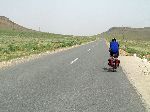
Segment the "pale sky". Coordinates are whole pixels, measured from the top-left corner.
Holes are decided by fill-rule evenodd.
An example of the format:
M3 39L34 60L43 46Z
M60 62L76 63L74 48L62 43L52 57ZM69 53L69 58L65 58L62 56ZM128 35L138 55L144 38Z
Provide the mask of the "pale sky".
M65 34L82 35L91 35L100 33L105 31L114 26L118 26L139 27L146 27L150 26L150 0L0 0L0 16L5 16L9 18L17 23L26 27L31 28L38 31L38 27L40 27L42 32L43 31L53 33Z

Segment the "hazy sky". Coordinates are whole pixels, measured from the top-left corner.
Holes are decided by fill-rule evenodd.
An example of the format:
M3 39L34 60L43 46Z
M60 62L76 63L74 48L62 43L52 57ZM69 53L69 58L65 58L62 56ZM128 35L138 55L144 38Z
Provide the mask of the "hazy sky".
M114 26L122 26L139 27L150 26L150 0L0 0L0 15L3 16L9 17L9 18L17 23L29 28L33 29L38 30L38 27L41 27L41 31L45 31L48 32L65 34L84 35L91 35L103 32Z

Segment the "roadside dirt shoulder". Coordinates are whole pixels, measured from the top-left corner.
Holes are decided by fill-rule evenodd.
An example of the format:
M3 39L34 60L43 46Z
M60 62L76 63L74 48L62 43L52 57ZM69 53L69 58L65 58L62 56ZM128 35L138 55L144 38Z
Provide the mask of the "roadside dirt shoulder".
M147 104L147 108L149 112L150 110L150 63L143 60L137 57L131 56L120 56L121 64L121 66L124 72L125 73L132 84L137 90L137 91L141 96L144 102L145 103Z

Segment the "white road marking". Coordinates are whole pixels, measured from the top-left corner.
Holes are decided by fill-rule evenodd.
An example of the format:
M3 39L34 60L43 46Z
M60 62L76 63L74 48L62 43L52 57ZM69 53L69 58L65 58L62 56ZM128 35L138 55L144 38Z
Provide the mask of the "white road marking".
M78 60L78 58L77 58L70 63L71 64L72 64Z
M89 52L91 49L88 49Z

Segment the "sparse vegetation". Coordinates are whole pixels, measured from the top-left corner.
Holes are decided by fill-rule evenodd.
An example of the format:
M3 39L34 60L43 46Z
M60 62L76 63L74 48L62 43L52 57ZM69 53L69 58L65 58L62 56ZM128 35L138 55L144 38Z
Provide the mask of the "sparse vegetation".
M95 40L96 38L95 36L91 37L88 37L84 36L84 37L68 35L64 35L48 33L38 32L31 29L26 28L17 24L9 19L9 18L2 16L0 16L0 62L2 61L6 61L12 59L33 54L41 53L42 52L49 51L64 47L69 47L75 45L80 45L83 43L84 43Z
M95 40L97 38L95 37L89 37L83 36L85 37L67 35L53 34L49 33L35 32L36 31L27 32L15 30L0 30L0 61L4 61L12 59L19 57L26 56L33 54L41 53L42 52L49 51L64 47L69 47L75 45L80 45L83 43L84 43Z
M109 31L102 34L109 42L112 38L116 37L120 44L120 48L131 54L132 54L136 53L139 57L143 57L144 55L149 61L150 59L150 28L137 29L125 28L113 28L109 30Z

